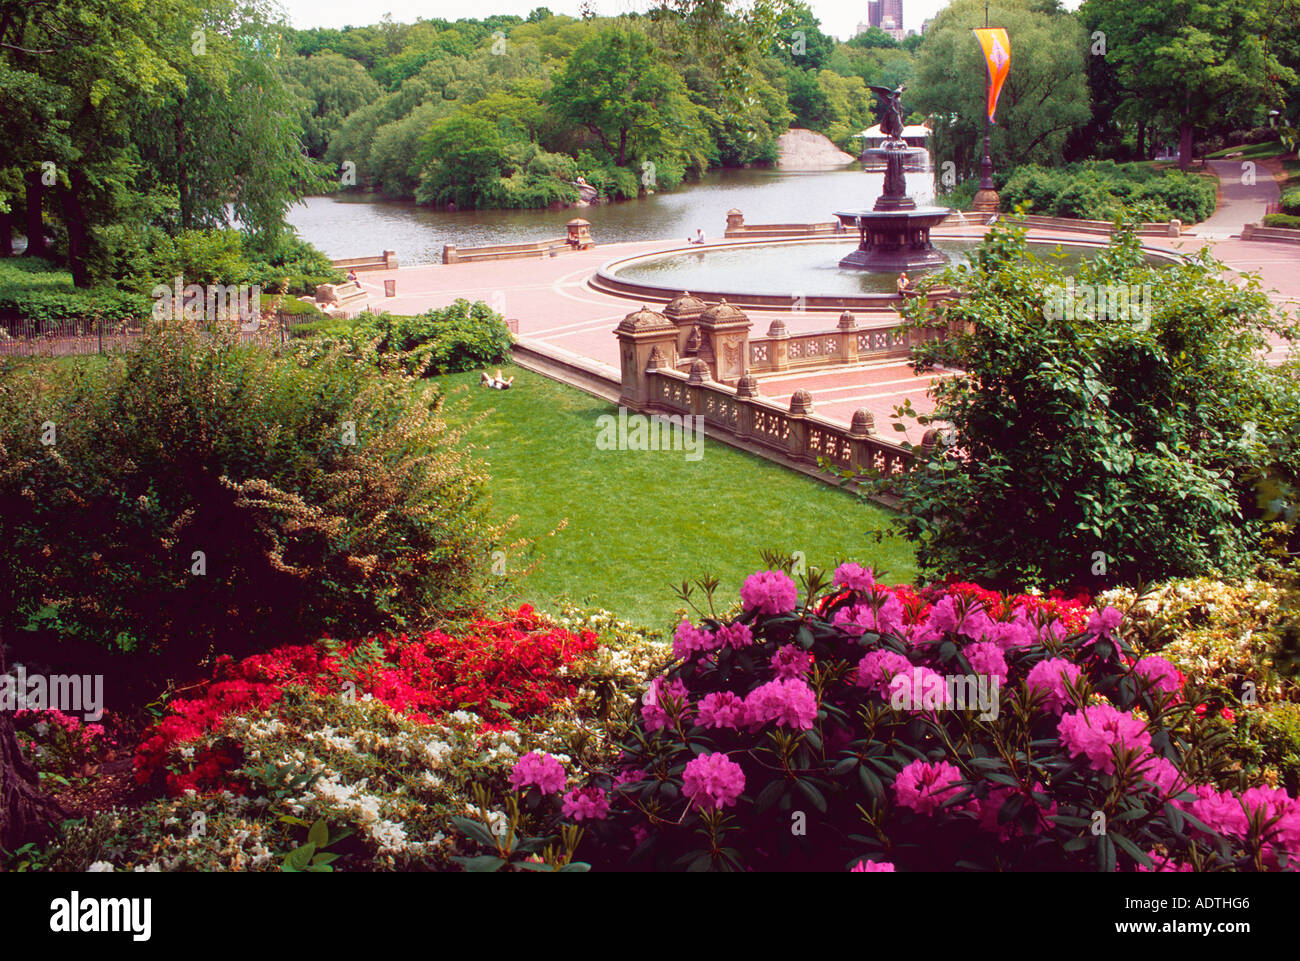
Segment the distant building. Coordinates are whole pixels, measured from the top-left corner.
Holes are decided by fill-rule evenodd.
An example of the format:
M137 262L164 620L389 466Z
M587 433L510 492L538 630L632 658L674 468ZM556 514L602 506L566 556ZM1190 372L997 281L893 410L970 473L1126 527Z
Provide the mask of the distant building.
M923 21L921 29L921 34L924 35L927 31L933 22L933 18Z
M867 27L881 27L881 8L882 0L867 0L868 17L867 22ZM865 32L865 30L860 30L860 32Z
M877 25L896 40L901 42L905 37L903 11L903 0L878 0L877 5L880 21Z

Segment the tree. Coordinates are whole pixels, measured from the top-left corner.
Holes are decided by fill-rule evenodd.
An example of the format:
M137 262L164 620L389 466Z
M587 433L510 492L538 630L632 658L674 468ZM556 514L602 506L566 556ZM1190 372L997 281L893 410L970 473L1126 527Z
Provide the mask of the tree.
M650 159L660 148L676 146L698 147L703 130L697 110L689 100L683 80L663 62L647 37L624 27L611 27L582 45L570 59L563 73L556 79L548 99L559 115L591 132L617 166L626 166L631 159Z
M475 206L480 198L501 175L506 159L505 149L496 125L484 119L460 113L435 124L424 137L419 161L422 166L421 181L416 197L422 203L454 203L460 206Z
M323 157L331 139L347 115L378 98L381 89L360 64L332 51L326 51L310 57L288 57L284 62L283 67L289 89L301 101L300 118L304 140L312 157Z
M1104 35L1106 59L1114 61L1125 96L1123 102L1127 118L1158 118L1179 132L1179 167L1185 171L1191 165L1195 131L1218 123L1252 126L1261 121L1267 108L1284 109L1284 93L1297 82L1297 73L1279 61L1277 45L1271 44L1266 31L1275 2L1262 4L1259 0L1216 0L1211 4L1184 0L1087 0L1080 12L1090 30Z
M989 8L989 22L1008 31L1012 64L999 101L991 146L995 165L1005 170L1022 163L1059 164L1068 133L1090 117L1084 61L1086 39L1076 18L1072 14L1040 12L1027 0L998 0ZM987 71L980 46L970 31L985 24L984 0L956 0L937 15L919 52L908 105L934 118L936 166L951 160L962 177L974 172L981 154L986 112Z
M898 47L899 43L895 38L878 27L874 26L856 35L848 41L848 45L865 49L882 48L888 49Z
M1296 326L1277 313L1257 283L1236 284L1209 255L1159 269L1147 263L1132 229L1119 232L1106 250L1080 265L1072 278L1053 258L1039 260L1027 250L1024 229L1009 225L994 229L971 263L931 282L962 288L962 299L935 304L918 297L904 308L909 324L951 330L953 337L917 349L913 368L921 373L942 365L962 372L936 386L936 412L925 422L941 424L938 443L917 452L916 469L876 483L901 499L901 528L918 546L918 558L927 573L951 575L996 587L1015 585L1100 587L1157 578L1246 571L1259 560L1265 516L1253 508L1257 478L1294 456L1294 386L1288 373L1269 368L1259 356L1271 333L1294 336Z

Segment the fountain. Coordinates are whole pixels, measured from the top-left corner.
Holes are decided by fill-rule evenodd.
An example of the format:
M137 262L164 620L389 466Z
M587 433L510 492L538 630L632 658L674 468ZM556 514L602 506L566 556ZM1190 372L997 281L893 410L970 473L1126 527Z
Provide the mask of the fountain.
M904 165L908 158L925 152L924 148L910 148L901 138L903 123L900 99L903 87L892 90L871 85L871 90L882 98L881 131L887 138L881 147L864 149L863 156L883 157L886 171L882 193L871 210L841 211L834 214L845 227L857 227L860 239L859 248L838 262L841 268L893 272L936 267L947 263L947 256L931 244L930 230L952 212L947 208L932 206L918 206L906 192Z

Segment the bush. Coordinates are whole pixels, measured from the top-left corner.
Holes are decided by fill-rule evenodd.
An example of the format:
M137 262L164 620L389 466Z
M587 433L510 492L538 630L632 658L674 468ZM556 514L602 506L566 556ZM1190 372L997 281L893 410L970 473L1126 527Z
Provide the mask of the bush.
M504 362L509 355L512 338L502 317L482 302L471 304L462 298L445 308L434 309L414 317L388 314L365 315L354 320L332 320L301 326L295 333L318 336L303 348L308 353L339 347L351 357L382 365L398 367L414 377L461 371Z
M1295 215L1300 215L1300 186L1286 190L1281 194L1280 203L1281 210L1284 214Z
M1285 214L1266 214L1263 219L1263 226L1273 228L1300 229L1300 216Z
M106 673L125 672L127 686L165 677L168 669L187 671L214 653L247 651L292 639L390 629L474 607L481 597L485 562L495 530L486 524L480 498L483 479L433 405L414 396L407 382L324 353L308 368L268 351L169 327L143 339L139 348L95 366L17 369L0 382L0 561L10 578L0 602L0 620L26 629L26 654L37 663L104 662Z
M1126 642L1120 610L1090 611L1076 602L1029 596L1003 596L965 583L924 591L876 584L870 571L849 563L836 570L833 588L813 569L800 591L777 558L768 558L770 569L746 579L739 617L717 617L711 583L699 582L704 596L698 625L682 621L673 646L678 663L650 685L612 773L589 775L584 787L569 789L561 762L535 753L516 764L510 780L534 818L526 839L580 826L588 834L579 852L596 866L699 870L1261 870L1293 867L1300 852L1300 803L1283 792L1256 786L1236 796L1211 783L1228 761L1217 749L1213 729L1194 716L1195 697L1167 660ZM969 682L985 685L977 707Z
M68 272L40 259L23 257L0 261L0 320L13 327L16 321L29 321L39 324L76 320L101 320L113 324L139 320L149 315L153 301L145 295L104 287L83 290L75 287Z
M999 191L1002 209L1009 211L1028 203L1033 214L1084 219L1112 220L1124 207L1132 207L1130 215L1161 222L1175 217L1188 224L1205 220L1216 209L1217 195L1213 181L1174 170L1158 171L1146 164L1118 164L1108 160L1074 164L1052 169L1029 165L1017 168Z
M1224 571L1244 573L1261 560L1266 514L1256 506L1256 481L1290 456L1293 420L1290 378L1261 361L1266 332L1291 330L1257 286L1237 286L1222 278L1222 265L1205 256L1161 269L1145 263L1135 235L1121 230L1106 250L1067 278L1057 261L1038 261L1025 248L1025 230L1005 223L992 231L972 262L924 280L965 290L964 298L935 304L918 297L903 308L909 324L959 332L915 349L914 370L929 371L938 363L963 372L936 385L937 408L925 421L944 424L940 442L916 451L915 470L868 479L872 492L890 492L902 502L898 525L916 545L922 570L1007 588L1029 584L1110 584ZM1142 309L1092 305L1091 291L1123 288L1146 296ZM1064 289L1077 283L1080 298L1065 302Z

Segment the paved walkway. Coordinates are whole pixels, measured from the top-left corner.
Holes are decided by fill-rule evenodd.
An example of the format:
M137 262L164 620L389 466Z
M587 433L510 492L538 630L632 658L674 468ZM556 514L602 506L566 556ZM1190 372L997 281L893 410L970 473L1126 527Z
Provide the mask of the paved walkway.
M591 289L586 282L602 264L627 256L679 248L680 240L602 245L585 252L567 252L555 257L448 265L430 265L361 273L360 283L371 295L372 308L412 314L449 304L459 298L482 300L509 319L517 320L520 335L547 349L584 358L614 380L618 381L618 343L612 331L625 315L641 306L640 302ZM760 393L784 405L800 387L812 393L815 413L848 424L855 410L863 408L873 414L877 432L886 439L919 442L921 430L913 423L905 435L892 429L894 408L908 400L920 414L934 409L928 387L946 371L923 377L913 374L905 360L760 376ZM1283 243L1249 242L1216 236L1242 216L1247 223L1262 191L1248 194L1232 190L1226 208L1202 231L1179 238L1147 238L1148 244L1190 254L1207 246L1233 273L1257 271L1276 302L1294 311L1300 307L1300 248ZM792 334L834 329L840 311L781 312L750 310L754 335L762 335L778 315ZM1034 231L1032 240L1105 240L1062 231ZM892 311L858 313L860 327L894 319ZM936 236L981 236L983 227L937 229ZM383 297L383 280L396 279L396 298ZM1269 358L1280 362L1287 349L1280 341ZM1260 167L1261 179L1272 178Z
M1280 190L1271 172L1259 160L1211 160L1207 162L1220 180L1218 208L1209 219L1190 228L1189 232L1201 238L1219 240L1241 236L1243 225L1261 223L1269 205L1279 200Z

